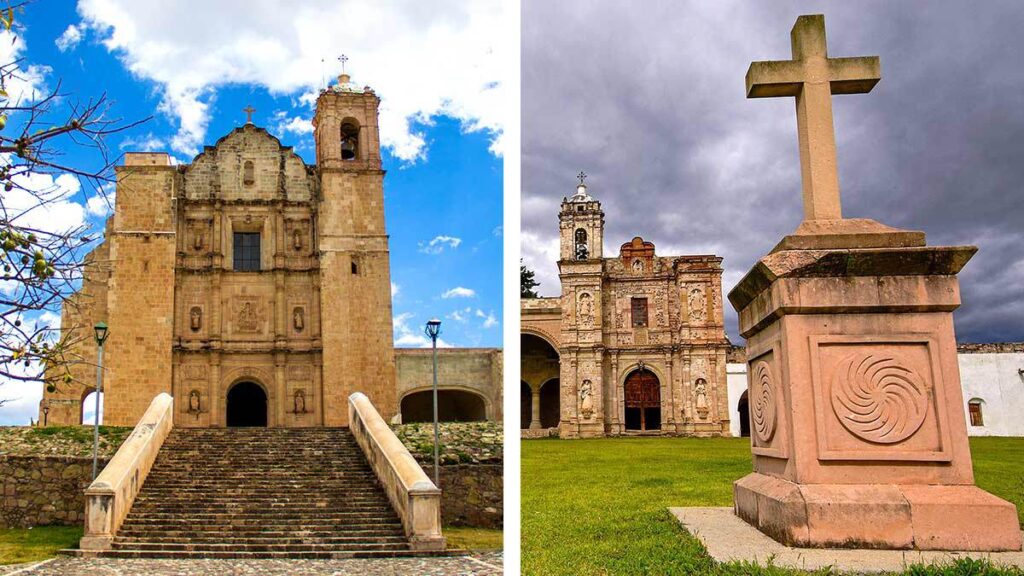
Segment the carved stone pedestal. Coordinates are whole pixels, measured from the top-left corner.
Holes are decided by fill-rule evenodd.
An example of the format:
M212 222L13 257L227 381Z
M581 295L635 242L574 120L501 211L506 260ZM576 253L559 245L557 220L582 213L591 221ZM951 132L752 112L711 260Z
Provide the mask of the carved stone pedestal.
M976 251L975 247L926 247L923 238L901 232L886 242L883 231L870 248L837 247L837 235L804 234L795 250L782 245L759 261L728 296L739 313L741 334L748 339L748 380L754 472L734 484L735 510L740 517L781 542L794 546L940 549L945 550L1020 550L1021 536L1014 505L974 487L951 313L961 304L956 275Z

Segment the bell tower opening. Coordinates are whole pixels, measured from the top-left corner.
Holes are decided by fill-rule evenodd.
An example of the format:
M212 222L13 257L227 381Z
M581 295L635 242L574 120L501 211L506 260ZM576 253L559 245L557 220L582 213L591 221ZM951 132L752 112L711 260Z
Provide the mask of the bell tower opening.
M358 159L358 145L359 127L355 120L347 119L341 125L340 131L341 143L341 158L344 162Z
M227 408L226 421L228 427L267 427L267 396L262 387L254 382L244 381L232 386L227 395Z
M604 216L600 202L590 196L585 183L586 174L581 171L578 176L579 182L573 195L563 199L559 216L560 224L560 259L565 262L574 261L582 262L603 257L602 252Z

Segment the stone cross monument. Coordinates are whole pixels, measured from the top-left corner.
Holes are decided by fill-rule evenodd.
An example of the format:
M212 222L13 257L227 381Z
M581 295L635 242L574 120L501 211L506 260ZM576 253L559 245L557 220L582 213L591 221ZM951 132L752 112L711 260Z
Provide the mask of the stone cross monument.
M747 97L792 96L796 99L805 218L796 231L761 259L728 295L739 314L740 332L747 340L753 473L734 483L735 512L742 518L782 543L795 546L959 550L1020 550L1022 541L1015 506L975 487L966 430L952 315L960 303L957 274L977 250L974 246L928 247L923 232L897 230L868 219L844 219L841 215L830 95L869 92L880 79L878 57L828 58L823 15L799 17L792 31L793 61L753 62L746 76Z

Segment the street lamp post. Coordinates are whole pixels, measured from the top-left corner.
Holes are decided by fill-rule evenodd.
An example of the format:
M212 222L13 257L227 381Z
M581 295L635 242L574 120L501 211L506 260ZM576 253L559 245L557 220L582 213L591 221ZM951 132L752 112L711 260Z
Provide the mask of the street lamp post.
M99 322L94 326L95 338L98 347L97 358L97 382L95 394L94 433L93 460L92 478L95 480L98 473L98 443L100 416L100 398L102 391L102 370L103 348L104 343L108 336L108 326L103 322Z
M433 351L433 414L434 436L434 480L435 486L439 487L439 426L438 421L437 358L437 338L440 333L440 327L441 321L435 318L428 321L425 330L426 335L431 338Z

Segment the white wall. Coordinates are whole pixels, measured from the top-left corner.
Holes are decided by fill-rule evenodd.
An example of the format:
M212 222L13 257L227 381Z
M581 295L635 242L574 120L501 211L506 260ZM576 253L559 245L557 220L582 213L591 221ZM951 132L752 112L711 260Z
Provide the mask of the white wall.
M729 401L730 419L730 431L732 436L739 437L741 428L738 404L742 394L746 391L748 385L746 367L746 363L727 363L727 384Z
M1024 436L1024 380L1017 370L1024 369L1024 353L962 353L958 355L963 392L964 412L967 419L969 435L984 436ZM967 411L967 404L973 397L982 400L983 427L970 426L970 420Z
M1024 380L1017 370L1024 369L1024 352L1006 353L959 353L958 357L963 394L963 408L968 427L968 434L972 436L1024 436ZM727 383L731 423L730 429L733 436L740 436L740 423L738 405L741 396L747 388L746 364L727 363ZM973 397L982 400L982 407L984 426L979 427L970 426L967 404Z

